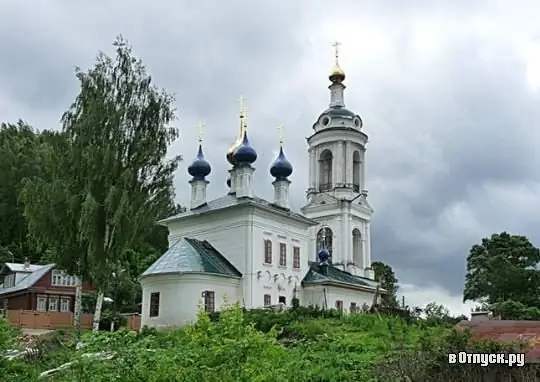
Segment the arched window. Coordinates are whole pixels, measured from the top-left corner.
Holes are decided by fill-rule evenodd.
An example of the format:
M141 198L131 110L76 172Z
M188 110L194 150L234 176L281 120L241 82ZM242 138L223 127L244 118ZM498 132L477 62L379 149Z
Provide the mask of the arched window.
M355 228L352 232L353 244L353 261L357 266L364 267L363 260L363 254L362 241L361 234L359 230Z
M319 183L319 191L323 192L332 191L332 168L333 156L330 150L325 150L320 154L319 165L320 172Z
M356 192L360 192L360 155L358 151L353 152L353 191Z
M326 248L328 249L329 253L329 261L331 264L332 256L332 243L333 233L331 229L327 227L320 229L317 234L317 254L319 250L323 245L323 243L326 244ZM324 237L324 243L323 240L323 235ZM323 234L324 231L324 236Z

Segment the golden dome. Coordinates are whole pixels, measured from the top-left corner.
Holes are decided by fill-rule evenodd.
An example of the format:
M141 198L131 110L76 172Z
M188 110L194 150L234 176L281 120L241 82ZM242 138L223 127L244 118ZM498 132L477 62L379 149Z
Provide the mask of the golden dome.
M236 151L241 145L243 140L244 132L244 124L242 120L241 121L240 126L240 130L238 136L233 144L232 144L227 152L226 157L227 161L232 165L234 165L233 157Z
M332 70L330 76L329 74L329 79L333 82L340 82L344 81L345 77L345 74L338 64L336 64Z

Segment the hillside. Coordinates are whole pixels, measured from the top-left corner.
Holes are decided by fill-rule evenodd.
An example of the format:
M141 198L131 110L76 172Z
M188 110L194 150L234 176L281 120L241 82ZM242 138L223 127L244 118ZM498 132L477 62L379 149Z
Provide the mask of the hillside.
M138 335L134 332L120 331L113 333L84 334L84 350L74 351L73 338L53 339L41 346L42 354L26 360L3 361L3 381L38 380L65 381L154 381L158 382L189 381L344 381L455 381L477 379L486 369L446 365L446 353L467 349L471 352L466 334L455 332L447 326L427 324L423 321L364 314L341 316L336 311L318 311L305 309L285 312L259 311L244 312L236 306L223 312L219 318L202 314L197 326L160 333L145 331ZM39 379L39 373L73 360L81 360L51 377ZM6 348L11 337L5 325L0 333L0 346ZM106 352L105 357L112 359L98 361L90 357L81 357L82 353ZM483 343L472 346L492 351L501 350L497 345ZM520 373L520 380L527 381L526 368L509 372Z

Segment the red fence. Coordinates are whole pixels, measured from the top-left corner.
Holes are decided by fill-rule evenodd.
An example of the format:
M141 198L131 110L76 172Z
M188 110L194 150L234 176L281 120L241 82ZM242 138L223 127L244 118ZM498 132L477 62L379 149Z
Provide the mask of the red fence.
M19 328L36 329L46 329L73 328L74 314L71 312L42 312L30 310L6 310L6 319L14 326ZM125 314L127 321L127 327L131 330L139 331L141 322L139 314ZM88 329L92 328L93 314L81 314L81 328Z

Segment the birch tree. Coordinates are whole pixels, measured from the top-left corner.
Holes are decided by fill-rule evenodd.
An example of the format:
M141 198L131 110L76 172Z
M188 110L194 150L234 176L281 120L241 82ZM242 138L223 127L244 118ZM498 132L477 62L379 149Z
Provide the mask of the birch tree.
M113 272L127 250L135 246L148 235L156 221L164 211L171 209L174 195L173 177L181 156L166 160L168 146L178 137L178 131L169 125L175 119L174 100L172 95L154 86L141 61L133 56L131 48L122 37L118 37L114 44L117 56L113 59L103 53L99 53L94 67L85 72L76 68L76 76L80 83L80 92L61 120L66 144L65 152L57 156L58 179L48 183L38 180L29 181L24 190L24 199L28 203L27 216L38 215L34 210L40 207L30 200L42 200L45 205L54 204L53 198L57 189L62 196L58 204L67 204L66 217L57 223L64 227L54 229L54 231L70 232L69 241L73 248L72 257L73 263L80 262L83 275L87 275L98 291L94 315L93 330L98 330L105 290ZM34 230L45 236L54 235L35 218Z

